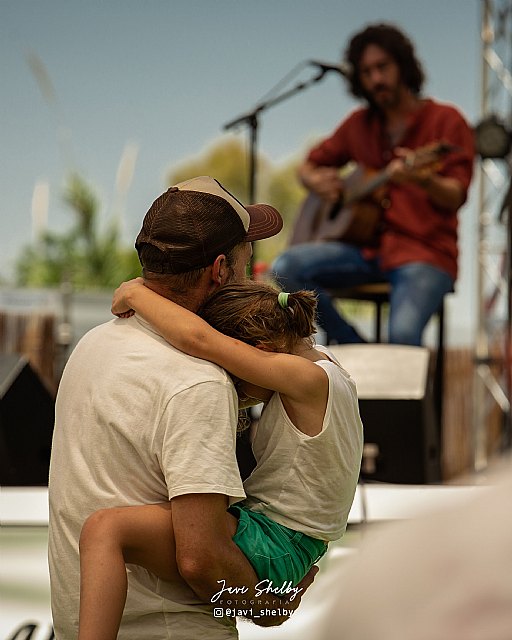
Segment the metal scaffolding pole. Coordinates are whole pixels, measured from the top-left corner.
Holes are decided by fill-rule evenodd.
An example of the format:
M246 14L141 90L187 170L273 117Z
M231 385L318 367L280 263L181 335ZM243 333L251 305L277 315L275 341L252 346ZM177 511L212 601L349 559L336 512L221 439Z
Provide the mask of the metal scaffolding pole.
M488 433L490 417L500 411L503 420L501 450L510 445L511 425L511 256L511 228L512 206L509 201L510 193L512 159L509 152L508 157L481 159L479 177L478 248L478 278L477 282L478 312L475 348L475 370L473 404L473 460L475 470L479 471L487 467L489 451ZM503 125L506 132L512 132L512 0L482 0L481 40L482 44L482 81L481 114L483 120L492 116Z

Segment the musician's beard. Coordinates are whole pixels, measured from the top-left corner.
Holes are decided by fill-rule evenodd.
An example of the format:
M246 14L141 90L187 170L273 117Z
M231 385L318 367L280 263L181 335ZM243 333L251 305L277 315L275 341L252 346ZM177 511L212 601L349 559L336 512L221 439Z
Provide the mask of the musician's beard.
M399 106L401 99L401 95L400 86L391 87L386 85L377 85L372 91L367 93L366 97L371 106L380 110L386 110L395 108Z

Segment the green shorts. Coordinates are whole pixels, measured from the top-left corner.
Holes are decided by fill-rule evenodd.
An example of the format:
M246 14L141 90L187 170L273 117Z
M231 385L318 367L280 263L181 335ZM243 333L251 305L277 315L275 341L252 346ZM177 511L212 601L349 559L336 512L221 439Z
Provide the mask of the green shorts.
M234 504L227 510L239 520L237 530L233 539L248 559L260 580L268 579L272 581L274 588L290 582L295 586L306 574L312 566L323 556L327 549L327 543L290 529L273 521L265 515L251 510L239 504Z

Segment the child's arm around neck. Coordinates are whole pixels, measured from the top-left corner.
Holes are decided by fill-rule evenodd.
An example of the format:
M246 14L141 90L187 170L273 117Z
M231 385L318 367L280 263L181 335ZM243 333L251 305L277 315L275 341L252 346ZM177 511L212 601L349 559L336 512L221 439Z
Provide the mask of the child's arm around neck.
M300 403L323 402L328 390L328 379L323 369L307 358L296 355L263 351L219 332L197 315L175 303L159 295L142 284L140 279L122 284L115 293L112 310L118 316L131 308L149 323L171 344L178 349L193 356L214 362L236 376L258 386L276 391Z

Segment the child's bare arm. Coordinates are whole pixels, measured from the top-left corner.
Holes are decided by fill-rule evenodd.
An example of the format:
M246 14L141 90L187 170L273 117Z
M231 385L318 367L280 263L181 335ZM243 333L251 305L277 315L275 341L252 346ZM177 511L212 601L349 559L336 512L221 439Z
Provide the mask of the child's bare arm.
M144 286L142 278L124 283L115 291L112 309L114 314L119 315L133 309L158 330L161 335L175 347L191 355L214 362L238 377L251 383L283 394L300 402L309 403L313 400L326 397L328 382L325 372L311 361L294 355L264 351L227 336L219 332L198 316L177 304L161 296Z

